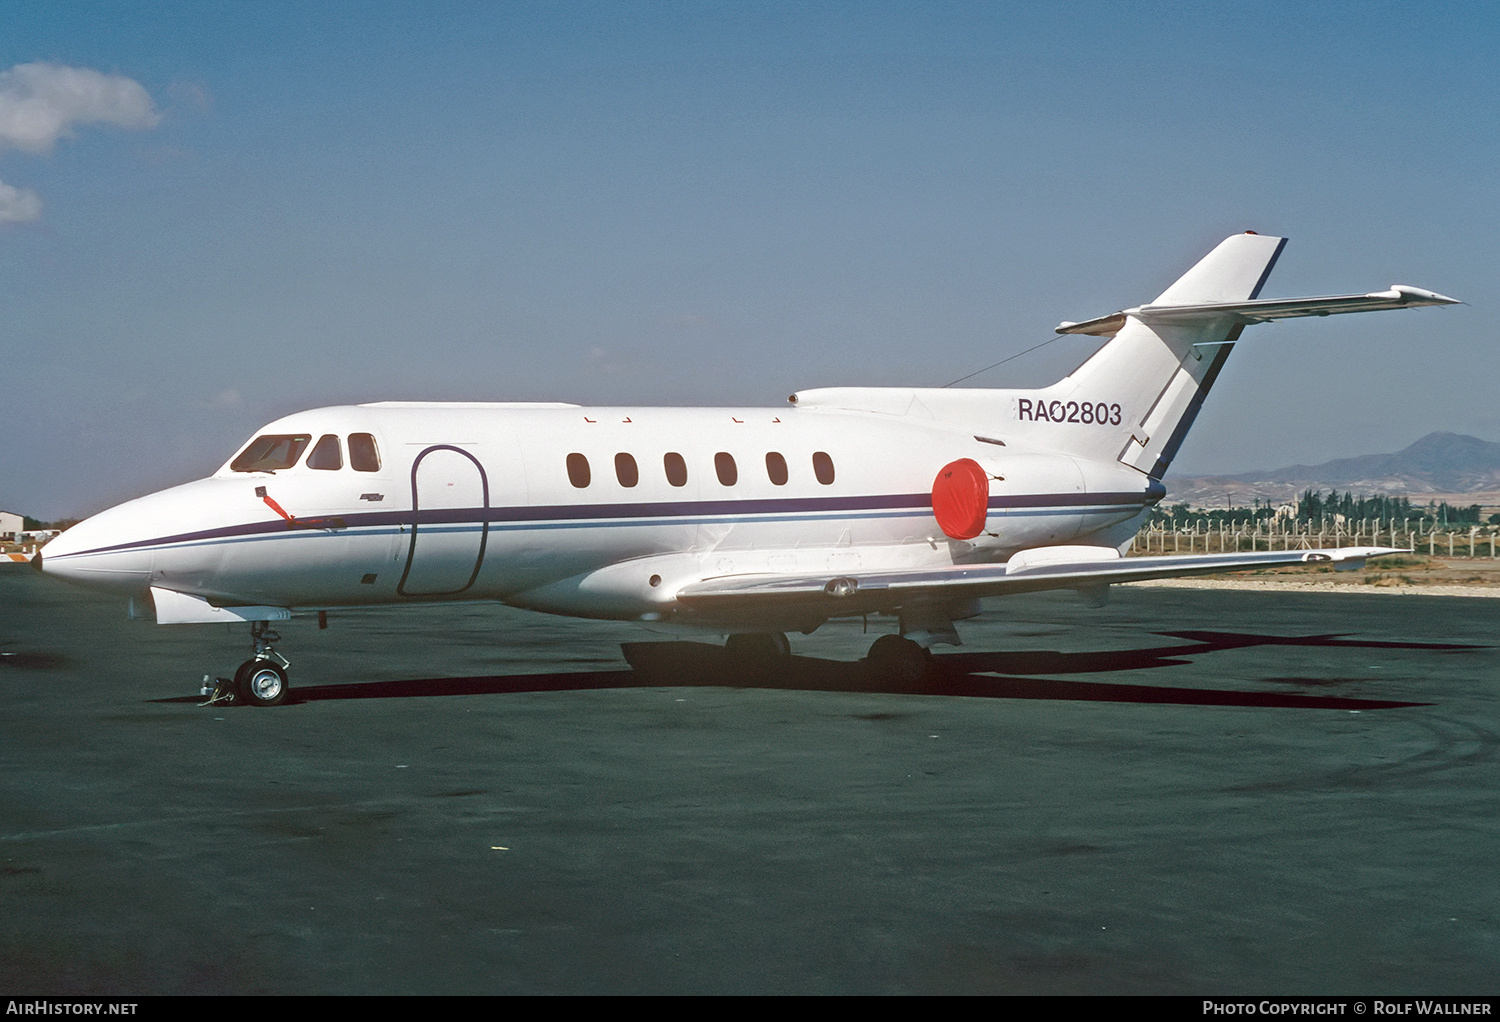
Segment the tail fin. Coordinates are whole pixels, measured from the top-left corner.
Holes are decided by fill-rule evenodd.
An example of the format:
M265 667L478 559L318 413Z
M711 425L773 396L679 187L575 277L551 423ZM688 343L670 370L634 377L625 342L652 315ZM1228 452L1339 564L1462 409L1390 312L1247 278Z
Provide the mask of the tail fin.
M1085 402L1108 409L1107 427L1073 435L1068 445L1075 453L1098 460L1117 460L1158 479L1164 475L1245 324L1234 317L1208 315L1191 322L1170 324L1147 321L1131 311L1101 320L1098 332L1114 332L1114 338L1069 376L1051 388L1066 409L1070 398L1080 406ZM1152 306L1211 305L1256 299L1287 240L1247 233L1227 238L1161 294ZM1065 332L1097 332L1079 329L1089 324L1067 324Z
M1288 239L1263 236L1247 232L1227 238L1217 246L1159 296L1151 305L1180 305L1240 302L1257 298Z
M1394 284L1388 291L1323 297L1265 300L1257 298L1286 241L1247 233L1227 238L1151 303L1081 323L1061 323L1056 331L1106 336L1112 338L1070 376L1047 388L1030 390L837 388L800 392L791 399L797 404L932 418L954 422L1017 445L1107 463L1116 461L1158 480L1164 475L1245 325L1277 319L1450 304L1457 300L1416 288Z

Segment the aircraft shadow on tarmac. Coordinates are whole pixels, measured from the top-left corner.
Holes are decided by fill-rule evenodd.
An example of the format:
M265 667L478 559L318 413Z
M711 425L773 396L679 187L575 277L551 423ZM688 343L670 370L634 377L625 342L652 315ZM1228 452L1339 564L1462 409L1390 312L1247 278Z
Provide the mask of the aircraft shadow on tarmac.
M416 679L293 687L288 704L328 700L569 691L650 687L723 687L998 698L1361 710L1430 705L1424 703L1263 691L1250 691L1062 680L1031 675L1083 674L1147 669L1187 664L1186 658L1232 649L1266 645L1436 650L1447 651L1483 648L1461 644L1393 642L1343 638L1338 635L1280 636L1222 632L1187 631L1159 633L1185 642L1142 649L1070 653L1047 651L1003 652L959 652L935 655L927 675L913 682L892 681L867 661L840 662L793 655L770 665L733 656L721 646L690 642L641 642L621 645L631 670ZM1299 688L1341 684L1346 678L1265 678Z

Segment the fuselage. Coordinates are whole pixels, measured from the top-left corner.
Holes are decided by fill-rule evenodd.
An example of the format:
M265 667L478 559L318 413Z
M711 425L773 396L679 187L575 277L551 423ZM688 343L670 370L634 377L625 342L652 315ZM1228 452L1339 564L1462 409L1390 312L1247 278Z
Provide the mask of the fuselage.
M1454 299L1399 284L1381 292L1272 300L1257 297L1286 240L1246 232L1221 242L1152 302L1056 329L1109 339L1071 374L1041 389L834 387L798 392L785 408L585 408L573 405L384 403L314 409L269 423L212 476L122 504L82 522L47 544L32 563L56 577L129 595L133 614L167 624L248 622L253 654L211 695L266 706L286 700L289 680L271 623L311 610L461 601L495 601L543 612L641 622L649 627L727 633L734 657L768 665L788 652L787 632L810 632L832 617L894 616L897 633L877 637L866 658L895 682L917 682L929 667L931 645L961 642L954 623L977 614L984 598L1069 588L1097 607L1116 583L1317 561L1351 567L1392 550L1374 547L1123 559L1141 521L1166 492L1161 481L1244 327L1269 320L1452 304Z
M560 405L388 403L315 409L273 421L214 475L116 506L68 530L43 549L43 570L75 582L143 598L153 587L225 604L320 609L425 601L490 600L560 614L653 621L673 619L677 586L719 575L913 568L999 561L1024 548L1082 542L1118 546L1163 493L1160 482L1126 466L1019 448L1002 436L981 436L952 422L830 409L588 408ZM963 458L979 463L990 480L984 531L965 540L945 534L933 511L933 481L942 467Z

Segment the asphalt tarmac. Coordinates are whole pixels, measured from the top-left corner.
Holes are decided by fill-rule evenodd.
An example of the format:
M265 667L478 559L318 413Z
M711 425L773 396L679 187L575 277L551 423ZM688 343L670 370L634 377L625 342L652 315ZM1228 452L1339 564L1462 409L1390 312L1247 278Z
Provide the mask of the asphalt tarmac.
M293 703L270 709L198 705L203 674L227 674L249 651L246 626L160 626L125 620L123 606L17 568L0 567L0 994L332 993L829 993L1494 994L1500 985L1500 763L1496 763L1500 600L1123 588L1099 611L1061 593L1008 599L961 628L968 645L942 655L925 692L895 690L855 663L871 641L857 621L794 637L795 660L778 671L757 669L700 646L633 648L634 672L619 647L651 637L629 626L541 617L494 607L426 607L287 623L279 648L292 662Z

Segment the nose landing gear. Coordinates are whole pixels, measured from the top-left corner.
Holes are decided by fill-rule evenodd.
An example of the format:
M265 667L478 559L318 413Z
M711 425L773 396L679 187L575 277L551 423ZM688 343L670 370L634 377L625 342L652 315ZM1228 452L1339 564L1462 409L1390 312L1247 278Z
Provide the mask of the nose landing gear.
M244 663L236 671L234 682L238 694L248 703L255 706L273 706L283 702L289 689L288 675L284 666L269 660L252 660Z
M249 704L255 706L273 706L283 702L289 691L288 673L289 661L274 650L273 644L281 639L279 634L271 630L267 621L250 622L253 657L241 665L235 672L234 683L237 694Z
M241 664L236 670L233 679L217 679L209 703L227 702L226 696L253 706L273 706L285 702L290 688L287 670L290 665L289 661L274 650L273 644L281 638L265 621L251 621L252 658Z

